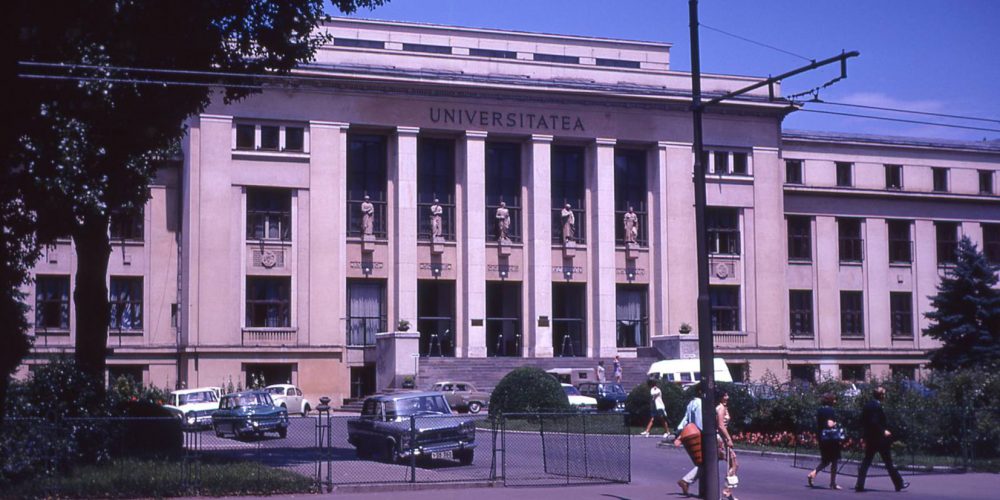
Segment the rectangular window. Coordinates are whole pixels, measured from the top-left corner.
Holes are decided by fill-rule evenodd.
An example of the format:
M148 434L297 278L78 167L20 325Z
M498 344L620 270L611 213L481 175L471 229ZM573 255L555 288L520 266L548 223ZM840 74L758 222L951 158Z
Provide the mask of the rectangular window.
M177 328L179 324L179 309L177 303L171 303L171 321L170 325L174 328Z
M812 290L789 290L789 297L790 325L790 333L793 338L812 338L814 334L813 323L813 309Z
M935 222L937 245L937 261L939 266L943 266L954 265L957 260L957 254L959 224L956 222Z
M640 246L646 246L648 240L647 231L647 183L646 152L639 150L615 149L615 182L616 230L616 243L623 245L629 240L626 238L625 219L630 210L635 215L634 234L633 240Z
M706 223L708 248L709 254L740 255L739 209L720 207L706 207Z
M136 212L112 211L110 218L110 239L124 241L140 242L144 240L144 209L140 209Z
M387 145L386 137L380 135L348 134L347 166L347 214L348 236L361 237L365 232L362 205L367 200L373 206L372 227L372 234L375 238L386 239L388 226L387 215Z
M562 243L569 240L581 243L586 242L586 230L584 149L579 147L555 146L551 148L551 192L552 214L552 243ZM574 225L570 226L563 221L562 212L567 207L573 214Z
M109 331L113 332L132 331L141 331L143 327L143 277L110 277L109 297L110 315Z
M579 283L552 283L552 345L557 356L586 356L587 351L586 340L586 285Z
M805 365L790 365L790 379L794 382L802 382L810 384L816 384L817 365L803 364Z
M979 193L982 194L988 194L986 195L994 194L993 177L993 171L989 170L978 170L979 189Z
M868 370L868 365L841 365L841 380L847 382L863 382L866 378L866 374Z
M419 345L419 353L424 356L455 356L455 285L454 281L440 280L418 280L417 310L417 330L420 334Z
M247 188L247 240L256 240L291 241L291 202L292 198L290 190L269 188Z
M498 50L488 49L470 48L469 52L471 56L511 59L516 59L517 53L513 51Z
M714 173L718 175L730 174L729 157L729 153L724 151L716 151L712 153L714 158Z
M291 277L247 276L246 281L246 326L260 328L283 328L290 327Z
M521 173L521 145L516 143L486 142L486 217L487 233L492 241L499 241L503 232L511 242L519 242L521 235L521 192L522 188ZM498 217L502 203L507 217Z
M890 372L893 379L900 379L915 380L917 366L912 364L903 364L899 365L890 365Z
M785 180L786 184L791 184L798 185L803 184L803 178L802 171L803 164L802 160L785 160L786 179Z
M579 57L573 56L557 55L551 54L535 53L532 58L536 61L570 64L579 64Z
M629 68L637 69L641 67L640 61L633 61L614 59L610 59L596 58L596 66L608 67Z
M841 320L841 330L842 338L849 339L855 339L864 338L863 292L859 291L840 291Z
M853 187L853 164L848 162L836 162L836 181L838 187Z
M265 125L260 127L261 135L261 140L260 149L263 150L277 151L279 147L280 130L278 126L269 126Z
M446 139L419 138L418 143L417 185L418 219L418 237L423 240L430 240L433 234L432 208L435 204L441 207L440 219L441 223L440 236L446 241L455 241L455 156L454 141Z
M375 345L375 334L387 331L387 313L386 284L384 280L354 279L349 279L347 283L348 309L348 345L356 346Z
M933 183L933 191L938 192L948 192L948 169L941 167L932 167Z
M740 290L739 286L733 286L711 285L709 289L710 310L712 329L713 333L734 332L740 332Z
M51 275L37 275L35 282L35 326L36 330L54 329L59 330L69 330L69 322L70 298L69 300L70 280L69 276Z
M855 263L863 261L863 249L862 226L860 219L846 219L838 219L839 245L839 259L841 263Z
M285 127L285 145L284 150L288 151L299 152L304 151L304 127Z
M258 150L272 152L283 151L300 153L305 151L305 126L293 126L246 123L236 123L235 128L235 150L240 151L253 151Z
M381 41L368 40L344 38L334 38L334 46L360 48L364 48L385 49L385 42Z
M883 167L885 167L885 185L886 189L894 190L898 190L902 189L902 165L888 165L888 164Z
M911 222L904 220L887 220L888 232L888 240L889 262L895 264L908 264L912 262Z
M485 321L488 356L521 356L522 348L521 323L522 319L521 306L521 282L486 282L486 316Z
M647 345L648 335L647 287L643 285L617 285L616 292L616 329L617 347L628 348L643 347Z
M893 338L913 339L913 329L912 325L913 321L913 301L911 292L890 292L891 334Z
M732 173L735 175L747 175L749 171L748 170L748 154L743 152L734 152L732 156Z
M811 249L811 217L805 216L788 216L787 220L788 242L788 256L790 261L811 262L812 258Z
M983 251L988 262L992 264L1000 264L1000 224L982 224L983 240Z
M246 150L252 150L256 149L256 145L255 126L251 124L236 124L236 145L237 149Z
M403 43L402 49L405 51L442 54L452 54L452 48L448 46L443 46L423 44Z

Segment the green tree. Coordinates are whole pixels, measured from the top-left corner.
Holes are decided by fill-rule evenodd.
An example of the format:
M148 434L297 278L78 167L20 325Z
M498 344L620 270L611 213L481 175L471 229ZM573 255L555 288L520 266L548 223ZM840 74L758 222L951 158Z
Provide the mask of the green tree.
M990 264L968 237L963 237L958 246L955 266L948 269L937 288L938 293L930 297L933 310L925 314L931 323L922 333L941 342L942 347L929 351L930 366L935 369L947 370L994 367L1000 366L1000 291L995 288L998 281L997 267Z
M325 17L322 0L202 0L195 2L168 0L82 0L58 6L30 0L15 0L6 6L5 35L11 43L4 70L17 116L13 146L5 156L4 181L14 188L12 198L27 214L38 242L68 235L74 240L78 267L74 292L77 362L91 376L103 378L110 310L105 280L111 247L108 231L112 213L137 214L149 197L148 186L160 162L166 160L185 132L184 120L205 109L211 99L237 100L263 88L252 78L225 75L282 74L309 60L327 37L315 30ZM4 260L5 273L12 269L10 282L19 284L25 275L16 270L30 266L38 256L30 236L15 234L8 238L27 249L22 263ZM19 312L3 308L3 343L23 338L23 326L9 326ZM383 4L386 0L334 0L332 5L346 13ZM27 350L19 347L0 368L16 367Z

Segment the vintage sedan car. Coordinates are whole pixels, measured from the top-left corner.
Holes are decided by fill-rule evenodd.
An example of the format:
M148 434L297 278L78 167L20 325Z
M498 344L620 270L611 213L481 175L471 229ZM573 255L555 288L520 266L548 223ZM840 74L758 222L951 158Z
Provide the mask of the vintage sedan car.
M356 449L359 458L377 458L391 463L414 455L418 458L451 458L465 465L472 464L474 456L476 429L474 421L467 417L455 417L443 394L436 392L411 392L369 397L364 401L361 416L348 421L348 440Z
M580 384L578 388L582 395L594 398L597 403L597 409L600 411L614 411L621 412L625 410L625 402L627 398L627 394L624 388L620 384L614 383L601 383L589 382Z
M570 405L575 409L579 411L595 411L597 408L597 401L595 398L582 395L577 388L569 384L563 383L561 385L568 399Z
M261 436L266 432L276 432L280 438L286 437L289 421L286 409L275 405L269 393L265 391L255 390L224 395L220 400L219 409L212 414L212 424L217 436L222 437L228 433L239 439L254 435Z
M219 395L212 387L178 390L170 393L168 402L163 407L182 419L183 426L188 429L205 428L212 426L212 415L219 407Z
M309 400L304 397L302 391L293 385L287 384L276 384L265 387L265 390L270 393L275 405L286 408L289 413L300 414L305 417L311 410L312 406Z
M476 414L480 412L483 408L488 406L490 395L489 393L478 391L473 384L466 382L457 382L444 381L434 384L431 390L437 392L443 393L450 407L454 410Z

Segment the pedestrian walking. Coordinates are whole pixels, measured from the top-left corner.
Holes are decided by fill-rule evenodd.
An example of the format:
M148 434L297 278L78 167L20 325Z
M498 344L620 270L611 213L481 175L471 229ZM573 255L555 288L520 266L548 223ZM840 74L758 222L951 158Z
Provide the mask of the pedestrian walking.
M595 368L597 381L598 383L602 383L606 382L606 378L604 365L604 361L602 360L598 362L598 366Z
M680 447L682 443L680 436L684 428L689 424L694 423L700 433L703 429L702 410L702 400L700 396L701 388L701 384L697 383L694 387L694 397L688 404L683 418L676 428L678 437L674 440L674 445ZM691 470L680 479L677 483L684 495L688 495L690 485L697 481L701 477L702 471L702 465L696 465Z
M613 377L616 383L621 384L622 378L622 367L618 355L615 355L613 361Z
M659 419L662 423L664 430L663 438L669 437L669 429L665 409L665 405L662 398L662 392L655 380L650 379L646 382L650 392L650 417L645 431L640 433L641 436L648 437L656 419Z
M896 490L900 491L908 487L909 483L903 481L892 461L891 452L891 445L894 438L888 427L887 420L882 405L886 392L884 387L878 387L874 389L873 399L864 406L861 417L861 423L865 448L864 458L860 467L855 490L859 492L865 491L865 482L867 473L875 454L879 454Z
M820 464L806 476L809 487L814 487L814 479L826 466L830 465L830 490L841 490L837 483L838 466L841 455L842 442L845 438L844 430L840 425L834 407L837 401L836 394L828 393L822 397L822 405L816 412L817 430L817 438L819 442L820 456Z
M716 407L716 416L718 427L719 459L727 462L727 470L725 487L722 492L722 500L737 500L732 493L738 484L737 474L738 464L731 435L728 429L730 420L729 405L729 397L728 393L724 391L720 391L717 399L719 403Z

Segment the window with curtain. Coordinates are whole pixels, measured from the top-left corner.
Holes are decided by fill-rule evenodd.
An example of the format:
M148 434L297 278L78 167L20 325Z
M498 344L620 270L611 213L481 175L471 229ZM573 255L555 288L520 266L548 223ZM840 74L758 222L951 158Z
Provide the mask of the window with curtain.
M291 191L286 189L260 188L247 188L247 240L268 240L291 241Z
M116 331L141 331L143 327L143 277L111 277L109 292L110 317L109 330Z
M35 283L35 329L52 329L69 330L69 317L70 301L69 297L70 281L69 276L37 275Z
M290 289L291 277L248 276L246 287L246 327L277 328L290 327Z
M618 285L616 292L616 312L617 346L629 348L646 346L648 333L647 292L645 286Z
M386 286L383 280L348 280L348 345L374 345L376 333L387 331L387 317Z

